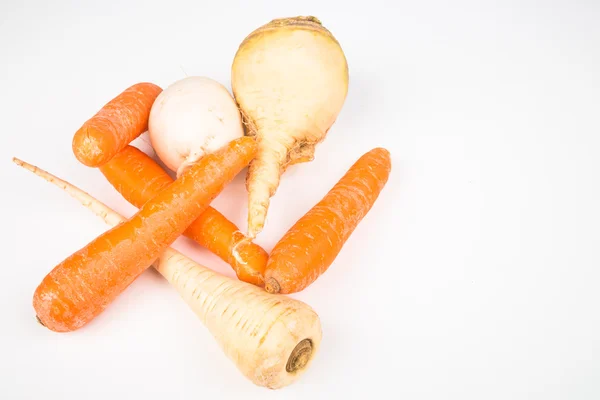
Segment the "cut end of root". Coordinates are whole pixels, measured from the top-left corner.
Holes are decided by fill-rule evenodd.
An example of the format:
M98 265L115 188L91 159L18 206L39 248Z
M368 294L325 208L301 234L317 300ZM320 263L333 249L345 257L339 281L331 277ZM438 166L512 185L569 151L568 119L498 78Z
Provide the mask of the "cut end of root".
M41 320L37 314L35 317L37 321L41 326L46 327L44 323Z
M304 339L295 347L290 356L286 365L286 371L289 373L293 373L301 370L307 365L311 358L313 351L313 342L309 339Z
M277 280L271 277L265 280L265 289L268 293L275 294L279 293L281 289L280 285Z

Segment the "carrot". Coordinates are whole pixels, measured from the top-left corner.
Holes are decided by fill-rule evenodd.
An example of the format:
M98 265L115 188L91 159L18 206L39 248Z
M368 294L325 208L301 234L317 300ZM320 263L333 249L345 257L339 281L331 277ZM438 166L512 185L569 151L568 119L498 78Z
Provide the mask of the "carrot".
M376 148L363 155L347 172L327 194L324 198L303 216L291 227L275 246L270 255L265 272L265 289L272 293L294 293L302 290L314 281L329 268L354 230L373 205L387 181L391 168L390 154L386 149Z
M227 183L249 163L256 153L255 140L248 138L240 138L218 151L204 157L178 179L150 200L133 216L125 222L99 236L57 265L43 280L34 293L33 306L41 323L50 329L59 332L73 331L83 326L99 314L147 268L151 265L162 252L201 214Z
M107 162L129 143L148 129L148 121L151 108L156 98L161 93L162 89L154 84L143 82L131 86L107 103L92 117L83 124L73 137L72 148L76 158L83 164L90 167L97 167Z
M263 275L268 256L265 250L256 244L245 241L245 237L234 224L218 211L212 207L208 207L199 218L194 221L183 234L211 251L233 267L239 279L262 287L264 284ZM138 208L174 181L150 156L133 146L128 145L107 163L99 168L102 173L107 179L127 201ZM237 252L237 259L233 252L234 248Z
M322 333L320 318L311 307L300 301L281 295L270 294L253 285L222 276L192 261L173 249L168 247L153 265L177 291L208 329L226 354L243 374L255 384L275 389L291 384L304 374L316 355L321 343ZM21 166L61 188L67 193L112 226L123 223L125 219L107 206L75 186L47 172L20 161Z

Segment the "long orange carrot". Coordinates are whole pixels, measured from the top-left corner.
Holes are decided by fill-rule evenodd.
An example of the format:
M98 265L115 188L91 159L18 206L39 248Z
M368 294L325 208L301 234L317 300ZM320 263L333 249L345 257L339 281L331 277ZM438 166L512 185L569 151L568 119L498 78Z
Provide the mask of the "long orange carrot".
M252 138L244 137L231 142L227 146L212 154L205 156L170 185L143 205L137 213L125 222L107 231L57 265L43 280L36 290L33 299L33 305L40 322L50 329L59 332L73 331L83 326L99 314L171 245L206 208L228 182L246 166L255 155L257 146Z
M267 252L259 246L251 242L244 241L244 236L235 225L217 210L209 206L198 219L193 222L183 234L195 241L215 254L232 266L240 280L262 287L264 283L263 276L268 256ZM121 195L130 203L138 208L174 181L150 156L133 146L128 145L108 162L99 168L102 173ZM237 247L238 259L233 254L234 246L239 243Z
M376 148L365 154L359 159L327 194L324 198L294 224L275 246L271 253L265 272L265 289L272 293L292 293L300 291L307 287L329 268L354 230L373 205L387 181L391 170L391 161L389 152L382 148Z
M85 122L75 134L72 143L72 149L77 159L86 166L97 167L107 162L130 142L147 130L150 111L155 100L163 89L152 83L142 82L129 87L102 107L95 115Z

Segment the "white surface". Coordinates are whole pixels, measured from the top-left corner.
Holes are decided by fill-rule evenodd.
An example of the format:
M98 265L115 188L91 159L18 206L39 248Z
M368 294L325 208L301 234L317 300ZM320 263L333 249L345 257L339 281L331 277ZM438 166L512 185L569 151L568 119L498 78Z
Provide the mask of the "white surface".
M4 218L1 228L4 256L1 284L0 399L92 399L121 398L167 399L256 398L317 399L391 391L397 399L596 399L600 397L600 290L600 159L600 3L595 1L509 2L390 2L372 1L352 6L347 2L224 2L179 1L59 2L7 0L0 4L1 95L0 169ZM393 172L388 186L328 272L297 297L312 305L323 319L323 346L311 369L294 385L275 393L251 385L235 370L197 319L162 278L149 270L101 316L79 332L56 335L34 322L30 296L45 274L56 264L107 228L100 220L56 188L11 164L10 157L19 156L75 183L128 216L134 211L96 172L77 163L70 149L73 132L106 101L132 83L148 80L164 86L186 75L207 75L229 86L229 68L238 43L253 29L274 17L315 14L335 33L347 54L351 75L349 96L343 111L313 163L294 167L287 173L271 207L267 228L258 241L269 250L286 229L322 196L356 158L374 146L387 146L393 154ZM215 202L216 207L245 229L245 194L242 175ZM227 265L199 248L178 241L177 246L198 261L230 275Z

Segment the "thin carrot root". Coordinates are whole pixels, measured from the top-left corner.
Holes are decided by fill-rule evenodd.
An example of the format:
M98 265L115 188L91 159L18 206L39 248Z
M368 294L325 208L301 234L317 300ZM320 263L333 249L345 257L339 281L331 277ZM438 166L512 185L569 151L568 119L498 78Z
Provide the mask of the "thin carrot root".
M213 335L225 353L242 373L256 385L276 389L289 385L298 379L306 372L319 350L322 334L320 319L313 309L303 302L281 295L272 295L254 285L222 276L196 263L173 249L169 247L153 265L175 288ZM41 169L15 158L15 163L60 188L111 226L116 226L126 219L101 202L77 187Z

